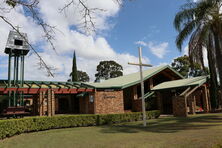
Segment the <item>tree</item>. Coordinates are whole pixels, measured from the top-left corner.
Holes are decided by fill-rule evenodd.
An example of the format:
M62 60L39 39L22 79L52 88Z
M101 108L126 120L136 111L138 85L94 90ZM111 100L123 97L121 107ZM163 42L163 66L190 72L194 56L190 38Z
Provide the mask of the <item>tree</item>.
M174 60L171 64L172 68L179 72L182 75L187 78L190 77L194 77L199 76L206 75L206 72L203 70L202 70L200 65L196 63L194 64L193 68L191 68L191 64L188 56L184 55L184 56L179 57L175 59ZM204 68L207 69L206 67ZM207 71L209 70L205 70Z
M176 41L177 47L181 52L182 45L185 40L190 36L189 47L189 54L191 62L195 61L203 66L203 49L206 48L208 53L208 59L211 78L211 86L211 90L216 90L217 86L217 82L215 82L217 79L217 70L218 72L218 77L222 83L222 48L221 44L222 38L221 36L222 32L222 21L221 17L222 13L221 12L222 0L201 0L197 2L189 2L181 7L181 11L176 14L174 21L174 25L177 31L178 31L178 35ZM212 108L215 108L217 105L212 103ZM216 64L212 62L216 60ZM222 91L222 87L220 87L221 92ZM211 96L213 96L212 93L211 91ZM216 102L215 100L211 102ZM214 94L216 96L218 95ZM210 98L213 99L215 98Z
M101 61L97 67L97 73L95 74L96 80L94 81L97 81L101 79L105 79L106 80L110 78L113 78L118 77L123 75L123 67L119 64L114 61Z
M90 79L87 73L80 70L78 70L77 73L77 82L89 82ZM70 74L70 77L72 77L72 71ZM67 80L70 82L71 80L72 79Z
M79 71L77 71L78 81L81 82L89 82L90 79L87 73L82 71L77 70Z
M72 82L78 81L77 72L76 58L75 52L74 50L73 59L73 63L72 67L71 78Z

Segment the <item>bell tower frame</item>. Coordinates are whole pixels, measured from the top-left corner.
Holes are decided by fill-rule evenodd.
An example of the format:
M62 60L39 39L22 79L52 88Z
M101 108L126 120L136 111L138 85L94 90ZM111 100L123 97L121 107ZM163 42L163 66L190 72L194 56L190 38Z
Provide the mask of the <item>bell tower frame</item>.
M24 85L24 71L25 65L24 60L25 62L25 56L28 54L29 50L30 52L28 43L27 34L25 33L20 33L16 31L10 31L9 34L5 50L5 53L8 54L9 58L8 59L8 88L22 88ZM19 92L15 90L16 91L9 91L8 96L9 94L8 106L11 107L24 106L24 96L23 92Z

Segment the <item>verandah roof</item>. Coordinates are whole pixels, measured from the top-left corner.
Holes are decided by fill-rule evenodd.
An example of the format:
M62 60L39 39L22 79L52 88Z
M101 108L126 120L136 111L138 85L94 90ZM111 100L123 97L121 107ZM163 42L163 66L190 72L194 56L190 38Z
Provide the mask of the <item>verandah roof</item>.
M27 93L31 93L33 94L38 92L41 90L53 89L57 92L54 93L76 93L79 91L91 91L94 89L93 87L83 83L79 82L64 82L46 81L24 81L24 83L23 87L20 86L20 82L17 83L19 84L13 85L13 81L11 81L12 83L11 87L8 87L8 80L0 80L0 92L6 93L9 91L22 91Z
M197 77L184 79L171 81L165 82L164 82L156 86L152 89L152 91L163 90L176 88L180 88L194 86L200 86L207 82L207 80L208 76L201 76Z

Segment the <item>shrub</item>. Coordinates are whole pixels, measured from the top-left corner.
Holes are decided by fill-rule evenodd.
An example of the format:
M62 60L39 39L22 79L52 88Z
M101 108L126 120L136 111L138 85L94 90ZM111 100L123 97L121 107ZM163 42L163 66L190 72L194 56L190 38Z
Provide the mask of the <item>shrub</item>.
M142 120L142 113L138 112L132 112L134 113L117 114L95 115L65 115L49 117L30 117L18 119L16 119L0 120L0 139L1 139L15 135L28 132L40 131L44 130L61 128L76 127L93 126L98 125L102 125L116 123L126 122L137 121ZM159 117L160 113L159 111L148 111L147 113L146 111L147 117L148 119L155 118Z

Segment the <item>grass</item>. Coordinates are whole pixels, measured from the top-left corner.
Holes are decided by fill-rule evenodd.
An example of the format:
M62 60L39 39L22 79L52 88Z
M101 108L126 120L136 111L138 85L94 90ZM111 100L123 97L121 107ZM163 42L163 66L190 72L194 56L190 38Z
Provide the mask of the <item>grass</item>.
M88 127L72 128L51 130L24 134L10 138L0 141L0 148L88 148L150 148L211 148L219 148L222 144L222 114L202 114L200 115L190 116L186 118L163 117L158 119L148 120L149 124L145 129L142 125L142 122L125 123L121 124L106 126L92 127Z

